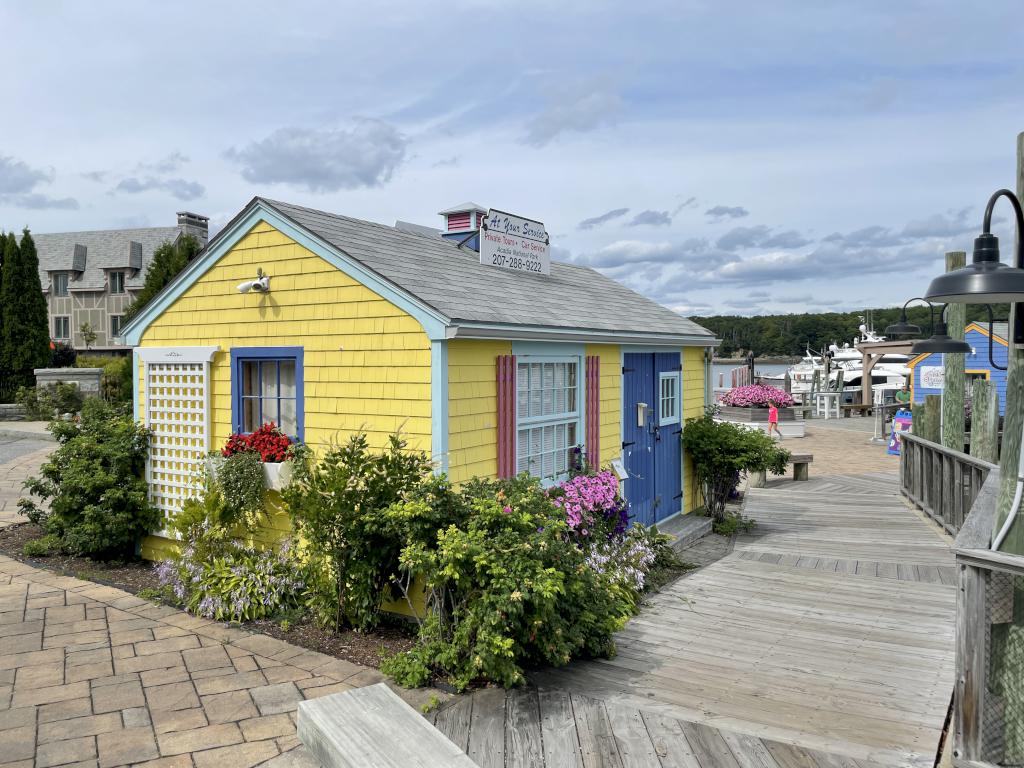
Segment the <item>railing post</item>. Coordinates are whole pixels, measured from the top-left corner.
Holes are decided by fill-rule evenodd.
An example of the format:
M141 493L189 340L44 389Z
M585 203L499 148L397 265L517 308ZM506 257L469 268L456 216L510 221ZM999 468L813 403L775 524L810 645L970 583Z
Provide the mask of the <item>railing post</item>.
M985 657L986 617L986 572L975 566L958 562L958 583L956 637L956 678L954 710L954 756L957 760L981 762L983 758L983 724L987 661Z

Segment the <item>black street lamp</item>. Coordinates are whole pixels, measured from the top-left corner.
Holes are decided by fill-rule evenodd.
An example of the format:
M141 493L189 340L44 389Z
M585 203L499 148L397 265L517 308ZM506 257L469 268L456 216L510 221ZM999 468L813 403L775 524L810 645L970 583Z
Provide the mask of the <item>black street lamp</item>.
M943 309L939 322L934 324L934 330L931 338L915 342L911 350L911 354L932 353L960 353L969 354L973 351L971 346L964 341L954 339L949 336L945 316L948 303Z
M944 303L985 303L1008 302L1015 303L1015 319L1012 342L1016 345L1024 345L1024 302L1024 270L1024 214L1020 201L1014 193L1006 189L1000 189L991 196L985 210L982 234L976 238L971 265L941 275L932 280L925 294L926 299ZM1016 267L1000 262L998 238L991 234L991 222L994 205L1000 197L1006 197L1014 209L1017 237Z
M907 300L902 308L899 321L897 323L887 326L884 331L884 335L889 336L913 336L921 334L921 328L915 324L909 322L907 316L906 307L913 301L919 300L924 301L929 304L931 319L931 324L934 328L934 306L924 298L918 297Z

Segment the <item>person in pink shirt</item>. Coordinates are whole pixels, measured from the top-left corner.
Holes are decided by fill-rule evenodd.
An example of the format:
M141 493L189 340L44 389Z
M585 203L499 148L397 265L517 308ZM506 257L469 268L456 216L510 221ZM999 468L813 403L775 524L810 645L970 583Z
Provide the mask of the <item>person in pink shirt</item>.
M773 433L778 435L778 439L782 440L783 436L778 425L778 408L774 402L769 402L768 417L768 423L769 429L768 431L769 437L773 437Z

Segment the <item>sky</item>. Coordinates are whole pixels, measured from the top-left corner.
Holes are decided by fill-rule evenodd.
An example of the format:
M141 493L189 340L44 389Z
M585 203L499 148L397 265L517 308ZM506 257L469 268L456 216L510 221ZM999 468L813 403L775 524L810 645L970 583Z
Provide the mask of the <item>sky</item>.
M1024 4L1017 0L857 0L735 0L492 2L487 0L336 2L73 2L0 0L0 228L46 232L174 225L177 210L195 211L220 228L257 195L389 224L397 219L441 227L438 211L468 200L542 221L552 237L552 259L590 265L684 315L830 311L896 305L922 293L948 250L970 250L991 191L1016 185L1016 137L1024 128ZM1013 245L1006 201L996 208L1005 261Z

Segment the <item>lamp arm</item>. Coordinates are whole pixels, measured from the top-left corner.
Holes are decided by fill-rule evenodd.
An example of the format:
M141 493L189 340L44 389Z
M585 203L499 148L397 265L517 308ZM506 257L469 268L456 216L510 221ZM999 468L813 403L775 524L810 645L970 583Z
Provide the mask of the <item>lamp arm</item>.
M913 301L920 300L928 304L930 313L930 331L934 331L935 322L934 319L934 310L935 306L933 303L922 297L914 297L906 301L901 310L901 320L906 322L907 318L906 310L908 306Z
M1007 367L1000 366L994 362L994 344L993 340L994 332L994 315L991 305L986 304L989 320L989 332L988 336L989 358L990 365L997 370L1006 371Z
M991 222L995 204L1000 197L1006 197L1010 202L1014 210L1016 226L1017 242L1017 268L1024 268L1024 211L1016 194L1010 190L1003 188L993 193L988 202L985 210L983 222L983 234L991 234Z

